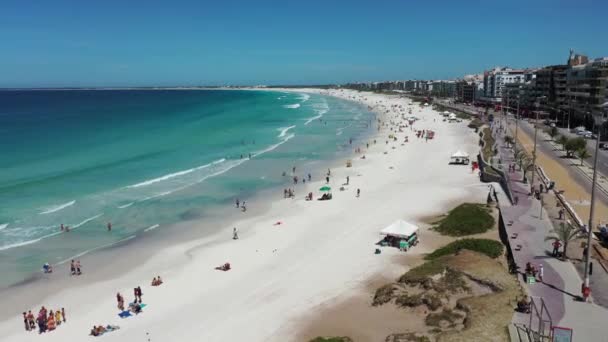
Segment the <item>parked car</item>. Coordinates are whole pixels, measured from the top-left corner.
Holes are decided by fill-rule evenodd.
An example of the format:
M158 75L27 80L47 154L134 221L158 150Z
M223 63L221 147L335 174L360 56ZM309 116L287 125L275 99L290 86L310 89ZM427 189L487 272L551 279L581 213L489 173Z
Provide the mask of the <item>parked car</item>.
M600 143L599 146L600 149L604 150L608 150L608 143Z

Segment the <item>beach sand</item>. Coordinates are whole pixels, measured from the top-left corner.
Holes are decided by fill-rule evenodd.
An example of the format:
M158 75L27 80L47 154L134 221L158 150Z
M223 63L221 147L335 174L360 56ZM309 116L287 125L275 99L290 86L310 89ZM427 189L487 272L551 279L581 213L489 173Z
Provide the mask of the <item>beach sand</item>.
M337 161L331 172L332 201L304 201L305 194L312 191L316 200L320 195L319 188L325 184L324 175L313 175L313 181L296 185L296 199L283 199L282 192L269 199L268 209L257 213L245 213L240 220L218 228L219 232L207 237L160 247L143 263L122 274L107 274L104 280L97 277L92 281L75 281L46 295L33 307L14 307L18 301L12 301L10 307L2 306L5 312L12 310L14 315L0 323L0 335L6 341L84 341L93 325L119 324L120 329L102 336L105 341L224 341L235 340L258 341L295 341L303 339L316 311L323 310L366 293L375 280L394 279L408 269L408 258L414 260L438 245L438 241L426 241L423 230L420 244L406 253L384 247L380 255L374 255L375 243L380 240L379 230L398 219L419 223L424 231L429 228L423 219L442 214L458 203L465 201L484 202L487 188L469 166L448 166L449 156L458 149L475 156L478 150L477 137L465 123L446 123L430 106L408 105L409 99L386 95L340 90L312 90L306 90L360 102L370 106L385 123L400 121L398 111L406 113L409 106L413 114L421 119L414 124L415 129L432 129L437 133L434 140L417 139L410 127L397 134L385 126L375 133L376 144L358 145L367 159L354 155L352 168L345 167L345 161ZM55 331L41 335L24 331L20 312L30 309L37 312L41 305L54 309L65 307L68 321ZM147 305L142 314L122 320L117 315L115 296L120 291L128 302L133 299L133 287L142 286L143 300ZM150 287L150 280L160 274L165 282L161 287ZM232 270L224 273L213 268L226 262L231 262ZM124 259L116 260L109 254L107 263L120 269ZM238 227L240 240L232 240L232 227ZM389 134L396 134L398 141L385 143ZM340 191L346 176L350 176L350 184ZM330 325L322 327L323 333L331 334ZM409 143L401 144L405 135L409 136ZM347 334L343 326L336 334ZM359 187L362 196L355 197Z

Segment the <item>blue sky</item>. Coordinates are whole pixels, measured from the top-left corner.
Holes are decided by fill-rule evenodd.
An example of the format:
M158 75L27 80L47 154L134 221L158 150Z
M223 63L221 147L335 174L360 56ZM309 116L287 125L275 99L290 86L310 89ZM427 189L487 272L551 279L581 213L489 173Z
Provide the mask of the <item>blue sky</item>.
M517 0L505 1L397 1L330 1L223 1L137 1L133 0L77 1L3 0L0 4L0 87L120 86L258 84L311 84L390 79L425 78L452 78L500 65L518 67L537 66L564 63L570 48L593 57L608 56L608 36L606 32L608 1Z

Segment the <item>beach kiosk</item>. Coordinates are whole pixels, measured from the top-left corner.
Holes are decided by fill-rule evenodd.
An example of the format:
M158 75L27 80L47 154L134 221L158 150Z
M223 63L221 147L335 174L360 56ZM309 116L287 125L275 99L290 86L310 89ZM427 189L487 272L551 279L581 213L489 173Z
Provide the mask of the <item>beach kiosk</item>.
M468 165L470 161L470 158L468 154L459 150L453 154L450 158L450 164Z
M381 230L380 234L384 236L384 237L380 244L396 247L403 251L406 251L418 243L418 239L417 232L419 227L403 220L398 220L387 227Z

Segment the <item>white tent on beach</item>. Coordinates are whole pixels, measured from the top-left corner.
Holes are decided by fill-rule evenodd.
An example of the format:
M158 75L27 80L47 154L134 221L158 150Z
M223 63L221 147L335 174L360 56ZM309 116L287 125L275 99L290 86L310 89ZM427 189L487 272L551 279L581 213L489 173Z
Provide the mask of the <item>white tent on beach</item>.
M459 150L458 151L453 154L452 154L450 163L455 164L467 164L470 162L470 158L469 154L466 153Z
M385 228L381 230L380 234L385 235L402 238L407 238L418 231L419 227L403 220L398 220L393 223Z

